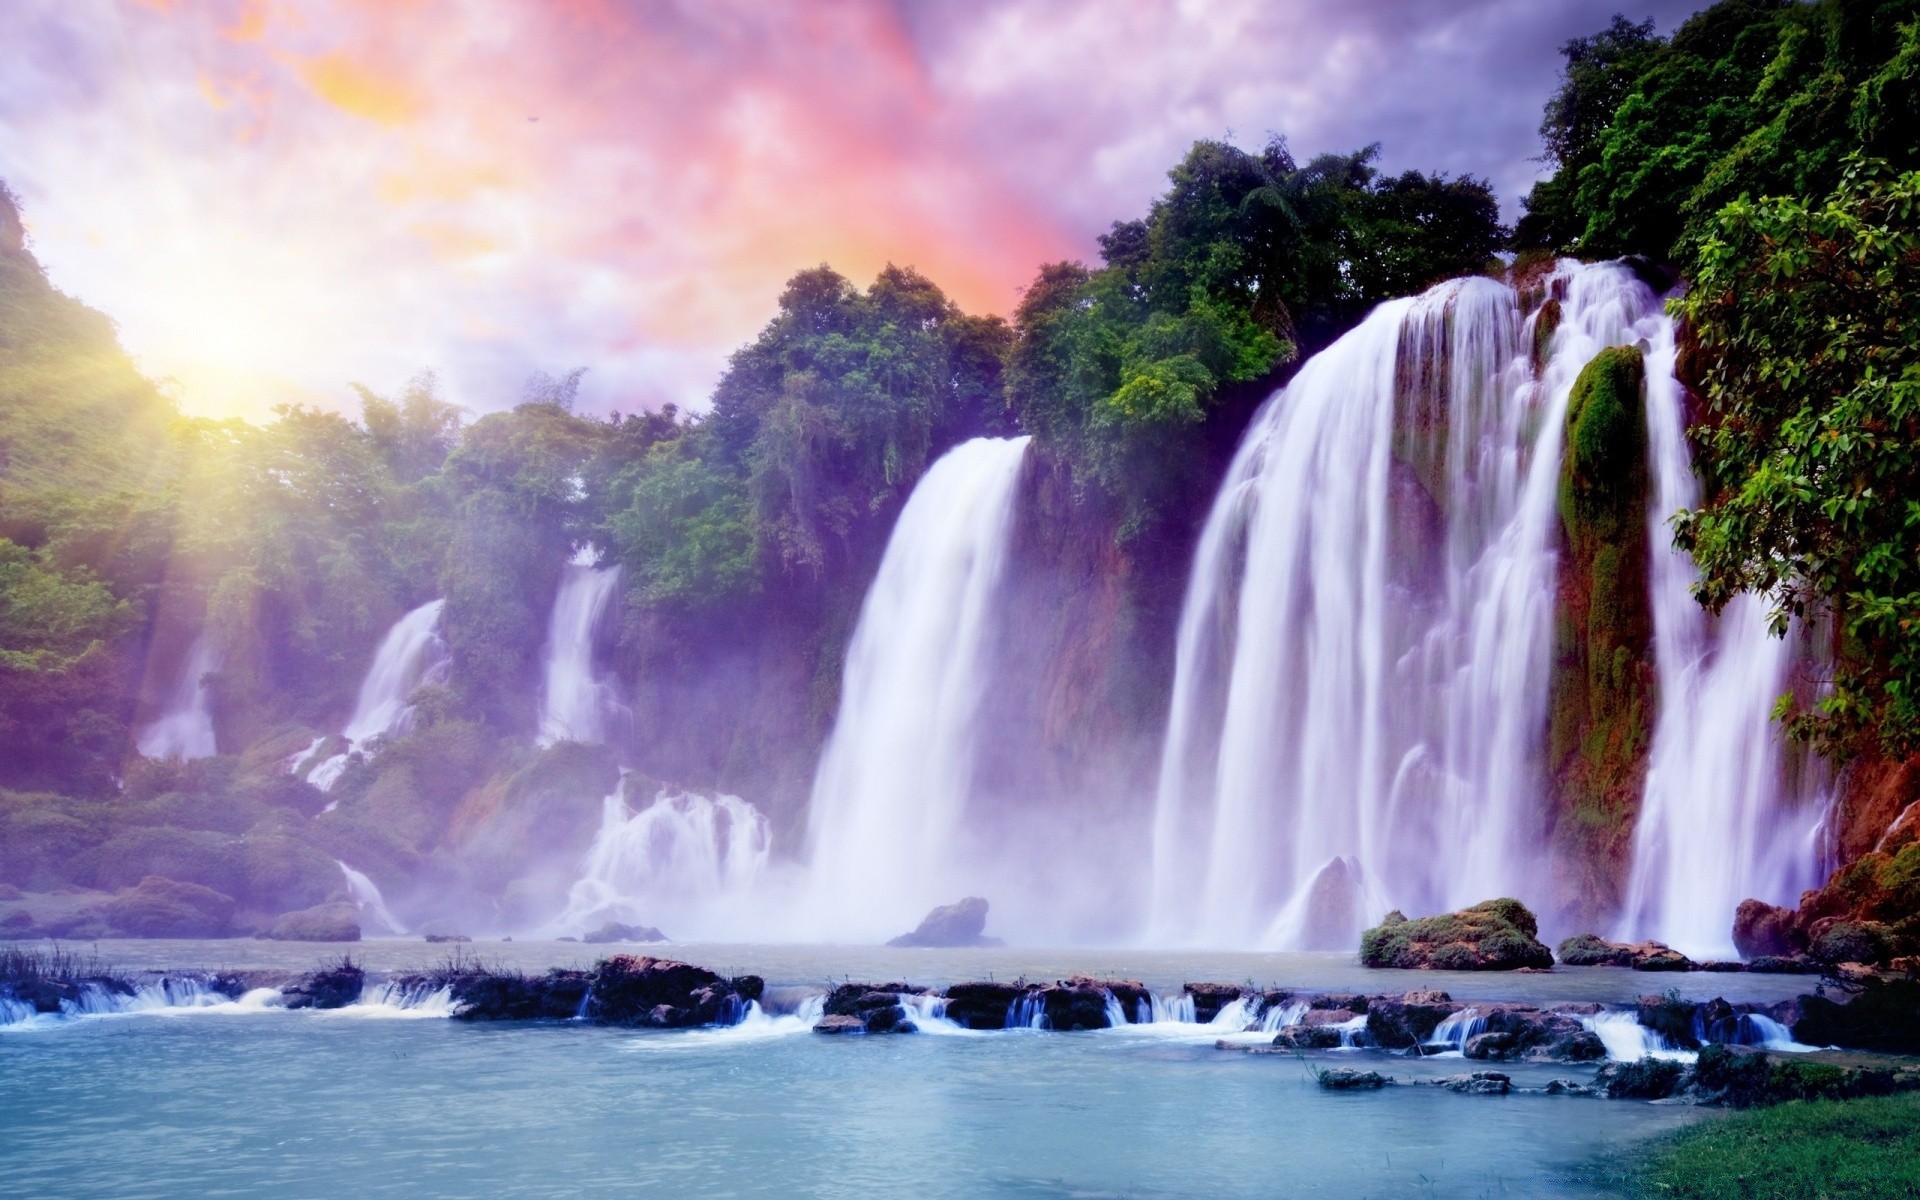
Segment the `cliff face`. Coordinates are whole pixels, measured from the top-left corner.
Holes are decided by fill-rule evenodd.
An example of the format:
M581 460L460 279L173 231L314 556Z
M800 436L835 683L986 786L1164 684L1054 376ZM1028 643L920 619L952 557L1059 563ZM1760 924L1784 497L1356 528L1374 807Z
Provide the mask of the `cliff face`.
M1588 926L1619 908L1646 767L1655 701L1646 527L1649 480L1643 354L1630 346L1604 350L1581 372L1569 401L1559 503L1562 529L1550 698L1549 765L1553 787L1552 833L1563 891L1559 901L1570 924Z

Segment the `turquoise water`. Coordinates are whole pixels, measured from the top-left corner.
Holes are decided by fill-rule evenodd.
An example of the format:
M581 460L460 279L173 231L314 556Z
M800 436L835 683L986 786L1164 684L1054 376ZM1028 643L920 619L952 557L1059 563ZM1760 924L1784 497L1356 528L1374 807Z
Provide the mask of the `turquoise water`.
M731 1031L636 1032L575 1025L487 1026L370 1012L352 1015L269 1011L183 1012L76 1019L0 1034L0 1195L11 1197L339 1196L960 1197L1535 1197L1609 1194L1602 1178L1638 1141L1700 1116L1685 1108L1543 1096L1467 1097L1418 1087L1346 1095L1320 1091L1302 1060L1215 1050L1206 1034L1126 1031L830 1038L798 1030L792 1019ZM1320 1057L1407 1076L1461 1071L1460 1060L1411 1060L1362 1052ZM1578 1069L1517 1067L1516 1080L1537 1083Z

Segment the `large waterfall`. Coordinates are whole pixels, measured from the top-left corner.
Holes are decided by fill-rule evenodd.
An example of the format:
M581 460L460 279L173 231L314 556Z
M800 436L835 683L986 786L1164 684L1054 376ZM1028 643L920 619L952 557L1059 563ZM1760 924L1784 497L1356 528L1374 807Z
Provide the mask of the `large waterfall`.
M193 759L213 756L218 752L216 735L210 710L206 676L219 668L208 638L204 632L194 641L182 666L181 676L169 695L165 707L156 719L141 731L136 740L137 749L145 757Z
M543 657L543 685L539 735L542 745L565 740L595 743L608 742L625 712L612 681L596 672L594 656L596 638L610 601L617 592L618 566L595 567L595 551L585 547L564 570L551 615Z
M1774 702L1788 688L1805 632L1797 626L1785 640L1769 634L1767 602L1749 593L1737 597L1715 621L1690 595L1698 574L1690 556L1672 548L1668 517L1699 500L1683 419L1683 398L1674 376L1675 332L1672 322L1656 312L1641 322L1647 341L1648 419L1656 499L1650 517L1652 595L1660 700L1623 924L1624 936L1656 938L1695 956L1731 956L1731 913L1748 896L1788 904L1816 883L1822 852L1817 840L1826 808L1809 768L1790 771L1772 713Z
M1504 894L1538 897L1545 886L1545 741L1557 559L1557 488L1567 402L1579 370L1604 346L1644 341L1658 346L1649 363L1657 490L1647 534L1658 540L1656 655L1663 687L1685 698L1662 706L1640 871L1666 871L1637 901L1650 914L1698 910L1722 941L1741 887L1765 888L1764 870L1709 885L1683 861L1808 861L1803 838L1774 821L1773 791L1750 786L1779 762L1779 734L1763 719L1783 678L1787 651L1736 610L1708 667L1706 623L1685 591L1690 563L1675 564L1665 519L1692 496L1669 323L1652 293L1622 266L1562 264L1548 284L1563 299L1543 369L1534 365L1536 323L1513 288L1487 278L1456 281L1376 310L1362 325L1307 363L1250 427L1204 528L1180 623L1175 684L1155 807L1151 937L1234 945L1351 947L1360 926L1391 905L1419 914ZM1749 694L1734 704L1707 695L1720 676ZM1720 756L1684 780L1676 775L1700 754ZM1651 869L1648 846L1683 846Z
M852 937L890 936L908 929L934 904L950 902L978 882L967 877L963 823L976 763L975 727L987 686L985 663L1010 536L1017 488L1028 438L976 439L956 447L932 465L910 496L889 541L847 652L838 715L815 777L809 817L811 851L809 911L820 932Z
M436 631L445 600L436 598L410 611L396 621L382 640L358 691L354 709L342 732L346 746L311 768L305 778L323 790L330 790L347 766L351 752L373 738L406 732L414 713L408 701L420 686L442 680L448 667L447 647ZM324 743L323 737L290 766L296 775Z

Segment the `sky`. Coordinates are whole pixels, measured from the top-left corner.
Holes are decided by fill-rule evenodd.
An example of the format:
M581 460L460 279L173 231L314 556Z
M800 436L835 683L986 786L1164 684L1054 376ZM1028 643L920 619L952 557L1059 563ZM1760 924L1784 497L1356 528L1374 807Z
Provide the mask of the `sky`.
M110 314L134 357L196 414L261 418L288 401L354 411L353 381L391 395L420 370L434 370L447 397L478 412L511 406L532 374L586 369L582 409L632 412L670 402L701 409L729 354L765 324L789 275L825 261L863 285L888 261L920 269L967 311L1009 313L1041 262L1095 256L1094 237L1114 220L1141 215L1193 139L1223 136L1250 148L1281 132L1298 158L1380 142L1384 167L1477 175L1493 182L1511 219L1540 165L1537 126L1567 38L1599 30L1617 8L1671 30L1692 0L335 0L5 0L0 5L0 176L20 198L32 248L57 286Z

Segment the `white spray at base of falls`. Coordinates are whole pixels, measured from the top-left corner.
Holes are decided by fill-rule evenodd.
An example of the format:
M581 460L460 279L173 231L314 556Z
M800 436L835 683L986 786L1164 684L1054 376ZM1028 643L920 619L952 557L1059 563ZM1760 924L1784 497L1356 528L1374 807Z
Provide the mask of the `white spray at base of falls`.
M1656 657L1664 693L1649 792L1636 911L1658 913L1651 931L1677 944L1678 913L1711 921L1722 941L1741 887L1769 888L1813 860L1809 836L1750 780L1774 776L1781 734L1765 720L1789 657L1729 612L1712 671L1701 674L1706 623L1674 570L1665 520L1681 502L1677 471L1688 479L1679 391L1672 381L1672 325L1650 290L1622 265L1564 263L1547 282L1562 311L1544 368L1532 364L1534 326L1514 289L1491 279L1459 280L1384 306L1305 365L1248 428L1202 534L1177 633L1175 682L1155 806L1149 942L1344 949L1389 905L1420 915L1506 894L1539 901L1548 873L1546 742L1559 533L1557 497L1567 402L1580 369L1607 345L1652 343L1655 480L1649 535L1655 540ZM1651 872L1647 844L1687 846ZM1716 687L1669 684L1688 672L1727 680ZM1712 764L1693 776L1678 773L1695 754Z
M218 753L216 734L210 710L206 676L219 668L209 638L203 632L194 641L183 664L180 678L170 695L161 714L139 734L136 743L139 753L148 758L163 759L171 758L190 759L210 757Z
M954 448L933 464L912 491L890 538L846 655L839 712L815 777L809 816L811 854L807 912L817 935L863 938L889 936L911 927L934 905L950 902L970 887L961 835L976 763L975 728L988 683L985 661L1011 534L1017 487L1028 439L975 439Z
M1733 957L1732 916L1739 902L1750 897L1789 905L1819 880L1821 826L1828 806L1809 781L1790 772L1773 706L1789 685L1804 632L1797 623L1786 638L1771 636L1766 598L1743 593L1715 619L1691 596L1698 574L1690 555L1671 546L1670 515L1698 504L1700 495L1684 426L1684 399L1675 376L1675 327L1658 311L1643 321L1647 339L1647 409L1654 497L1649 516L1651 596L1656 640L1659 702L1622 929L1628 939L1654 938L1697 958Z
M571 888L564 911L551 923L557 935L579 936L609 921L660 927L680 939L714 938L744 940L766 930L755 918L768 904L761 888L770 857L771 833L767 819L752 805L734 796L660 792L648 805L637 810L627 804L624 779L603 801L601 826L586 857L581 878Z
M419 687L443 680L448 669L447 647L436 631L445 601L437 598L419 606L399 618L382 639L358 691L354 710L342 731L347 747L316 765L306 775L307 781L324 791L330 790L345 770L355 749L376 737L405 733L412 723L413 709L408 701ZM292 763L290 770L296 775L321 746L318 741Z
M596 553L591 546L583 548L565 568L554 602L543 654L543 687L538 739L543 746L565 740L590 743L608 743L625 711L612 680L595 672L594 654L596 637L611 599L616 595L620 572L617 566L595 567Z

